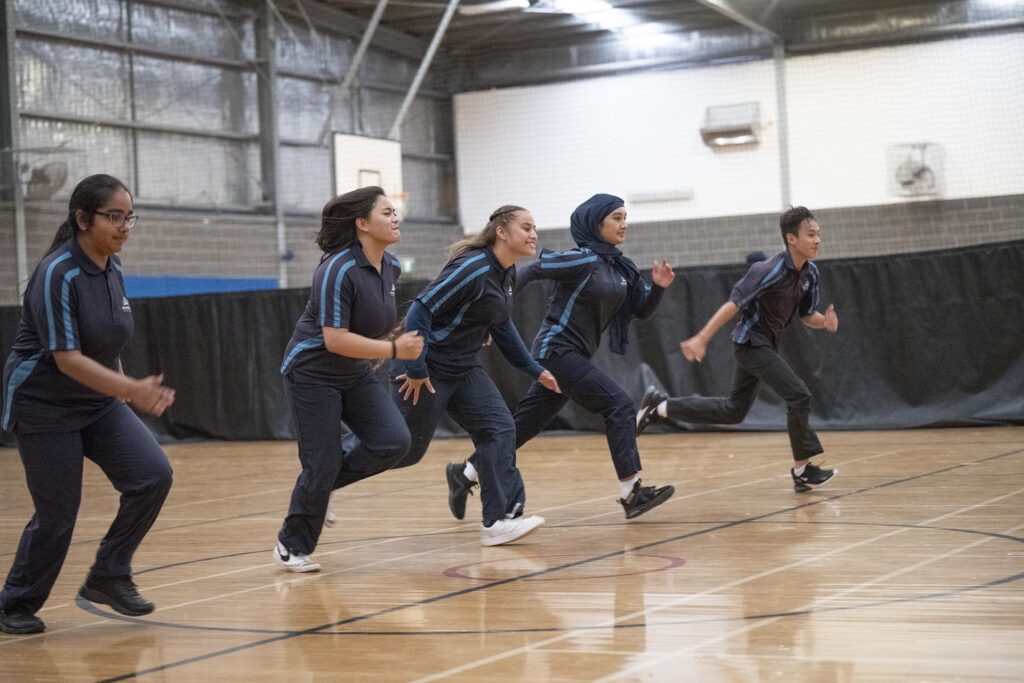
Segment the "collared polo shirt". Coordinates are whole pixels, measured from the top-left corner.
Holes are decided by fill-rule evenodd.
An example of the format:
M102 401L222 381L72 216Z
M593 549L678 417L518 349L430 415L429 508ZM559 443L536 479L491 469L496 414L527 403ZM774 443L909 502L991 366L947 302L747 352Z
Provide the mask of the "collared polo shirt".
M753 264L732 290L730 300L740 308L742 316L730 335L734 343L778 348L784 329L797 313L803 318L815 312L818 300L819 284L818 268L810 259L799 270L795 265L787 249L770 259Z
M489 245L483 248L471 249L450 261L432 283L417 296L416 300L430 312L432 323L426 351L426 365L430 376L457 378L479 364L478 353L487 340L492 328L509 321L515 283L515 266L504 268ZM419 376L423 373L420 367L410 376Z
M385 337L394 327L397 321L395 286L401 271L397 258L385 251L380 272L367 259L359 243L355 243L341 251L324 254L314 273L310 296L304 311L297 322L285 352L281 373L300 383L327 384L349 386L372 371L372 361L365 359L354 359L330 352L324 345L323 328L340 328L367 337L377 339Z
M125 291L120 259L115 254L109 257L105 268L97 267L73 237L41 260L30 279L25 295L17 335L4 369L2 427L24 433L67 432L81 429L102 416L117 405L118 399L100 394L62 373L56 365L53 352L76 350L111 370L119 372L119 356L133 333L133 317Z

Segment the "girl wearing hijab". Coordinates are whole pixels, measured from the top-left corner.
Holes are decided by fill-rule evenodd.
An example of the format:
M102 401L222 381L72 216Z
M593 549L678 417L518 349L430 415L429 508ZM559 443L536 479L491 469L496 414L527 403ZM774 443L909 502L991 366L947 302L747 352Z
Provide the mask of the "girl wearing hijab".
M532 356L555 377L562 392L557 394L535 381L515 411L516 449L538 434L570 399L604 418L608 444L619 482L620 500L627 519L634 518L667 501L674 493L673 486L641 486L641 464L636 442L635 406L628 393L591 362L605 328L610 330L610 349L617 354L624 354L628 340L628 324L633 317L649 318L676 275L663 259L652 267L653 288L641 277L636 265L616 248L625 241L627 215L622 198L598 193L576 208L571 217L571 234L578 248L560 252L543 251L539 260L526 267L518 276L517 289L535 279L553 280L547 313L532 346ZM451 512L460 520L464 514L467 495L476 484L476 453L465 464L451 463L446 467Z

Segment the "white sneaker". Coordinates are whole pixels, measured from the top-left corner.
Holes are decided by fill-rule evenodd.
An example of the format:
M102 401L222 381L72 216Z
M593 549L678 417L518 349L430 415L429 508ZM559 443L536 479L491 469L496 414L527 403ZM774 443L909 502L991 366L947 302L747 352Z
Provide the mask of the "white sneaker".
M512 519L497 520L491 527L481 526L481 544L485 546L499 545L511 542L523 537L541 526L546 522L542 516L531 516Z
M308 555L304 555L290 552L278 541L273 552L275 561L286 571L299 573L319 571L320 567L319 563L311 559Z

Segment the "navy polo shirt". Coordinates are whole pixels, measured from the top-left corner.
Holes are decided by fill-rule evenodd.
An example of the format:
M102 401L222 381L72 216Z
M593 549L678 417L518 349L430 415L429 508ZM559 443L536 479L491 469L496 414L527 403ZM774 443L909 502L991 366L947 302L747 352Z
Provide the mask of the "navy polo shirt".
M431 328L426 351L426 368L429 375L444 378L457 378L478 365L478 353L487 340L492 328L499 327L509 320L515 284L515 267L504 268L489 245L483 248L471 249L450 261L432 282L415 299L431 313ZM410 377L423 377L422 361L410 363Z
M549 293L549 305L543 322L533 342L532 351L534 357L544 359L570 350L591 358L599 346L602 333L606 329L622 306L627 305L631 313L639 318L647 317L657 306L664 291L661 287L649 285L640 277L631 289L624 274L612 263L583 246L561 252L543 251L539 260L525 267L520 275L520 287L534 280L545 279L554 281Z
M24 298L18 331L4 370L2 427L24 433L67 432L80 430L118 405L118 399L95 392L59 371L53 352L76 350L111 370L119 372L119 356L133 333L133 319L125 290L120 261L116 254L109 257L105 268L98 267L82 249L74 236L40 261L31 277Z
M784 329L796 314L805 317L814 313L818 302L819 288L818 268L810 259L799 270L795 265L787 249L770 259L753 264L732 290L730 300L741 309L741 317L730 336L735 343L753 346L770 346L777 349Z
M367 359L354 359L330 352L325 347L323 333L324 327L345 329L362 336L378 339L383 338L394 328L397 320L395 285L402 271L397 258L385 251L380 272L367 259L359 242L340 251L324 254L314 273L310 297L287 346L280 372L299 383L325 384L350 386L365 375L372 372L372 362Z

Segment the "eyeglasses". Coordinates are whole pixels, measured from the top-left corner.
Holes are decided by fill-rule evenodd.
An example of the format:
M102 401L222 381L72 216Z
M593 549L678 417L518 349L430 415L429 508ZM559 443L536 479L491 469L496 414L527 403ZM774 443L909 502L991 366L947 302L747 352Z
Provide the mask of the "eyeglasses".
M128 229L134 228L140 217L134 213L126 214L114 211L110 212L96 211L93 213L107 217L113 227L119 229L126 225Z

